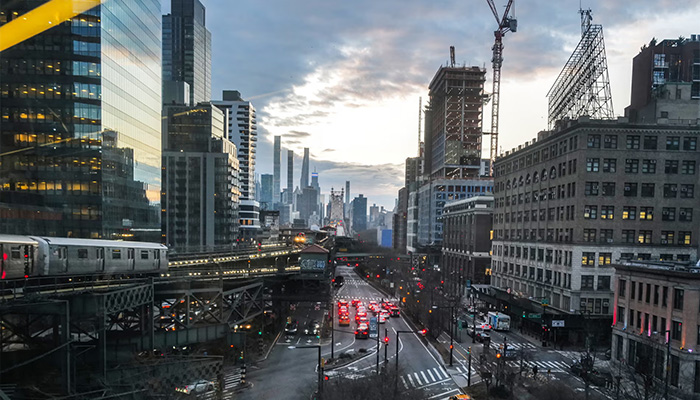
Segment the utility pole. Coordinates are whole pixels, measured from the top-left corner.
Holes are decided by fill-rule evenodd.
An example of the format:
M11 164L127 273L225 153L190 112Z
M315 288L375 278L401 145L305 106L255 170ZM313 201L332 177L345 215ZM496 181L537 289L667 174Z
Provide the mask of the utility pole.
M385 328L385 347L384 358L384 362L385 364L388 363L388 356L387 358L388 350L388 328Z
M454 338L454 306L450 306L451 312L451 317L450 322L451 326L450 331L451 329L450 340L450 362L449 364L452 368L453 364L453 354L454 344L453 346Z
M472 358L471 351L471 346L469 346L468 349L468 370L467 372L468 388L471 384L471 362Z

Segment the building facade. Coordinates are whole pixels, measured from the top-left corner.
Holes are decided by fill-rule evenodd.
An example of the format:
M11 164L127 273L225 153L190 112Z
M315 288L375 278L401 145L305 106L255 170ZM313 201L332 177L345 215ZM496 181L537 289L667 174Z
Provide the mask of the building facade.
M0 59L0 115L2 127L0 134L0 151L3 155L0 173L0 233L92 238L160 241L161 137L161 25L160 2L155 0L139 0L130 2L109 2L77 15L2 52ZM0 6L0 26L22 16L42 2L2 2ZM134 36L140 38L138 42L128 39Z
M359 196L354 198L351 204L352 214L352 230L357 233L358 233L367 229L367 198L360 194Z
M300 183L300 187L301 189L305 188L309 186L309 148L304 148L303 153L302 166L301 170Z
M475 284L486 284L490 283L491 247L491 234L493 218L493 205L494 199L492 195L484 195L451 202L444 206L442 215L443 227L442 258L441 269L445 292L455 297L466 296L466 284L467 280Z
M407 189L404 187L399 190L396 211L393 216L392 229L393 233L392 238L392 248L399 254L407 254L407 231L406 233L407 225L408 203Z
M281 189L281 136L274 136L273 155L273 197L273 203L275 204L280 203Z
M260 185L261 191L259 199L261 204L261 208L266 209L273 209L273 193L274 179L273 175L269 174L262 174L261 176Z
M189 87L189 104L194 105L200 102L206 102L211 100L211 33L206 27L206 10L199 0L171 0L171 13L163 16L163 45L162 49L163 63L163 81L186 82Z
M492 285L524 297L547 299L551 309L562 314L577 313L611 316L613 312L613 262L621 259L697 261L698 230L695 222L700 212L695 191L699 186L697 167L700 162L697 148L698 126L663 124L631 124L624 117L614 121L591 120L583 116L576 121L569 121L554 132L541 132L537 139L501 156L495 163L494 226Z
M653 386L659 395L667 379L672 392L676 394L697 395L700 391L700 336L700 313L698 306L700 299L700 269L691 264L680 265L676 263L643 262L628 262L614 265L616 273L613 324L612 357L619 369L626 368L651 378L656 382Z
M235 145L225 136L225 117L222 111L209 103L201 103L193 107L172 105L164 107L163 131L162 208L163 243L175 250L184 252L205 251L228 248L237 240L239 203L238 174L238 163Z

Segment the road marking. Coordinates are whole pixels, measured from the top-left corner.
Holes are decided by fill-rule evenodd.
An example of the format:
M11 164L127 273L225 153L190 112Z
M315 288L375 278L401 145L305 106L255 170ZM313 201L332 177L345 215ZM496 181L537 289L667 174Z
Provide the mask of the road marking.
M431 381L436 381L436 380L432 373L430 369L426 371L430 377L431 379Z
M440 397L443 398L449 394L454 393L460 393L462 392L458 389L454 389L452 390L434 395L428 398L428 399L432 399Z
M420 371L421 376L422 376L426 383L430 382L427 378L424 372L422 371ZM434 382L434 379L433 380Z
M414 373L414 378L415 376L417 383L418 381L418 385L422 385L422 381L420 379L419 375L416 373Z
M410 385L415 387L416 386L413 381L413 379L412 379L410 374L408 375L407 376L407 377L409 381L412 384Z
M457 371L460 373L464 373L463 372L460 367L457 367Z
M406 382L406 381L403 376L400 376L400 378L405 388L408 389L409 387Z
M438 368L434 368L432 369L436 372L436 376L437 376L439 380L441 377L440 373L442 373L442 376L443 374L445 378L449 378L449 375L440 369Z

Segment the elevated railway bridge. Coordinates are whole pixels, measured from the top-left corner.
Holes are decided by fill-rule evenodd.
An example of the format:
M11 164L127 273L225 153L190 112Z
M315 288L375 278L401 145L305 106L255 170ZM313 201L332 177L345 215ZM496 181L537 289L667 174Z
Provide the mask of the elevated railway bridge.
M323 262L304 260L304 249L285 245L266 245L242 251L176 255L170 256L168 269L155 275L147 275L44 277L0 281L0 400L4 396L3 387L25 388L36 399L38 393L48 393L45 398L93 398L120 393L129 395L120 398L144 398L146 393L163 393L166 399L176 387L201 378L217 380L222 387L224 357L239 358L245 345L245 333L236 328L252 324L262 327L271 320L260 316L266 313L282 318L290 303L296 301L329 301L333 266L327 254ZM186 356L178 354L184 350L200 347L200 352ZM40 367L42 374L34 373ZM225 388L219 387L219 396Z

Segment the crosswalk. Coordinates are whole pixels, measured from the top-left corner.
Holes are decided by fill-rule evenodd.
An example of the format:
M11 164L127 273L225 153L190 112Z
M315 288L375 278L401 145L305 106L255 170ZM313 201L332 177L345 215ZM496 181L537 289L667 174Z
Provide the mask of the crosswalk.
M449 379L450 377L445 371L440 368L434 367L436 368L430 368L423 370L402 375L399 377L405 389L418 388L434 383L443 381Z
M530 371L535 364L538 368L538 373L546 374L548 370L553 373L556 372L569 372L569 365L562 361L529 361L524 363L529 367ZM517 368L520 366L520 362L516 360L506 362L511 366Z
M350 301L350 300L354 299L358 299L364 301L362 302L372 301L372 300L377 302L386 301L395 302L398 300L394 298L393 298L370 296L358 296L342 295L340 296L335 296L336 301L337 300L342 299Z
M537 346L529 342L518 343L516 342L507 342L508 346L511 346L517 350L524 349L537 349ZM497 350L504 344L501 342L497 342L491 341L490 343L490 347Z

